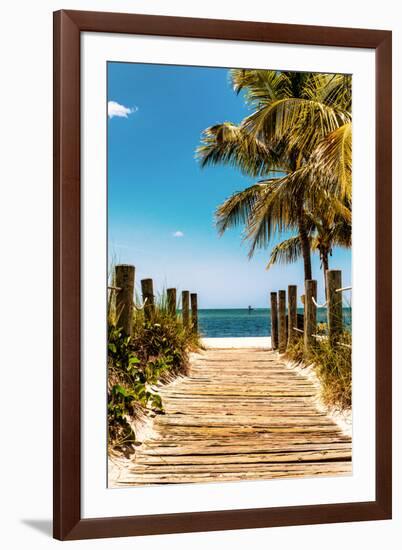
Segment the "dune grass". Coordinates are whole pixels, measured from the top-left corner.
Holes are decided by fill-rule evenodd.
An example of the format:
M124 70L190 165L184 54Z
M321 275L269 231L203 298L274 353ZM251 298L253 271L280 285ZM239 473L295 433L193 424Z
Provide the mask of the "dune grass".
M306 353L304 349L303 338L298 339L295 344L287 347L287 355L289 359L297 363L302 363L306 365L312 365L321 385L321 396L325 404L338 410L345 410L350 408L352 403L352 337L350 332L344 331L336 344L331 345L324 332L326 327L324 323L321 328L322 338L316 340L314 346Z

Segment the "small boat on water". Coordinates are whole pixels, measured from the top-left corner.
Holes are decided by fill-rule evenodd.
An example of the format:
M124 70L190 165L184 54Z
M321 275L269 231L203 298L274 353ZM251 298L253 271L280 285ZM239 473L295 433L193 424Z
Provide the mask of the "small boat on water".
M251 307L251 306L250 304L248 307L248 311L250 314L251 310L252 312L254 308Z

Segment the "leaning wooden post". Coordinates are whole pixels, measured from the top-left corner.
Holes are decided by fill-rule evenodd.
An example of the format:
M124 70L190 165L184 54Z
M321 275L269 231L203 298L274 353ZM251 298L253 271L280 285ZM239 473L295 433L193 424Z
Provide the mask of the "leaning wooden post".
M271 292L270 297L271 295L271 346L273 350L278 349L278 321L277 298L277 292Z
M186 291L182 291L182 318L184 327L187 328L189 327L189 305L190 295L189 291L185 290Z
M313 336L316 332L316 306L311 298L317 299L317 280L306 280L305 283L304 315L304 349L307 353L314 345L315 341Z
M151 320L154 316L155 309L154 296L153 283L152 279L141 279L142 296L144 305L144 316L147 321Z
M337 292L337 289L342 289L342 274L340 270L327 270L326 274L326 278L328 297L328 305L327 309L328 321L328 332L331 345L335 345L342 333L343 329L343 314L342 303L343 301L341 292Z
M192 292L190 296L191 300L191 317L192 329L194 333L198 333L198 313L197 294Z
M288 288L288 345L294 344L297 339L297 331L295 330L295 326L297 328L297 285L289 285Z
M177 299L176 294L176 288L168 288L167 291L167 309L169 316L174 317L176 316L176 303Z
M135 268L133 265L116 265L115 270L115 283L117 288L116 295L116 311L118 319L117 326L121 326L127 335L131 335L133 315L133 298L134 290Z
M278 294L279 298L279 308L278 306L279 312L279 341L278 348L280 353L285 353L287 345L286 338L286 290L279 290Z

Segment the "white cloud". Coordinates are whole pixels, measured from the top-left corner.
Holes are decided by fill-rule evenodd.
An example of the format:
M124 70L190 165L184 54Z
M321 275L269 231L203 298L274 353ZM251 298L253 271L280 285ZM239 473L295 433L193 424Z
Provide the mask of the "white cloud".
M135 113L138 109L137 107L131 108L122 105L115 101L108 101L108 114L109 118L118 117L128 118L128 115Z
M184 237L184 233L181 231L177 231L172 234L173 237L178 238Z

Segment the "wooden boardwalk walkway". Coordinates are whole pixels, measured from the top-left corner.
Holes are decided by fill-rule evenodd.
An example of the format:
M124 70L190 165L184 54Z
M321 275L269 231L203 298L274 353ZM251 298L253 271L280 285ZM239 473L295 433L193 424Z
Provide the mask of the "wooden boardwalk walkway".
M345 475L351 473L351 438L343 433L331 418L317 408L315 401L317 390L312 382L288 367L274 352L257 349L209 349L193 356L189 376L159 388L166 414L156 416L151 435L138 447L129 469L120 484L156 484L267 479L288 477Z

